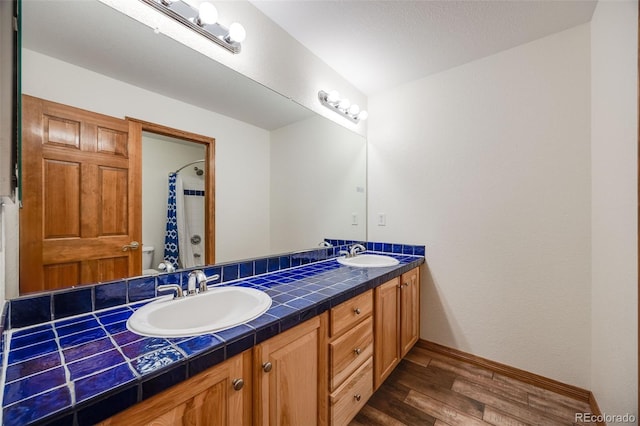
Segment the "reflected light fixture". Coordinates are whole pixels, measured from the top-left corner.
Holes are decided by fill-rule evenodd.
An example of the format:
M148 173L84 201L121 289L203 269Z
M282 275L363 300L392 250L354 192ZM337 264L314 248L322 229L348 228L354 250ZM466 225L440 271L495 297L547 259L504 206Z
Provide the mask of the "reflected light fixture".
M241 44L246 37L246 31L242 25L236 22L233 23L227 28L218 23L218 12L215 6L211 3L207 1L201 2L197 9L195 8L186 1L182 0L140 0L150 6L217 44L235 54L239 53L241 49Z
M318 97L321 103L321 104L334 111L355 123L366 120L368 117L367 111L361 110L359 106L355 104L351 104L347 98L340 98L340 94L335 90L328 92L322 90L318 92Z

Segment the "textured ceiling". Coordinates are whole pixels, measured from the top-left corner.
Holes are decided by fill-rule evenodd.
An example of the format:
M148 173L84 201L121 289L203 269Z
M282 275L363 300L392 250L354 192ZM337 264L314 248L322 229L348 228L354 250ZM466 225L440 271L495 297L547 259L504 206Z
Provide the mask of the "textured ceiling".
M554 0L532 1L419 1L387 0L383 1L365 0L250 0L254 5L364 93L369 95L435 73L460 65L589 21L597 2L584 0L558 1Z

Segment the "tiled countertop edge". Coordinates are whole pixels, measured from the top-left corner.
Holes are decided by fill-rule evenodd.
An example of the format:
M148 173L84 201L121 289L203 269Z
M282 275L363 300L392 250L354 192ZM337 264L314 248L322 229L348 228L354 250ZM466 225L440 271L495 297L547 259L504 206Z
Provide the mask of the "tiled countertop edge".
M43 418L36 420L35 424L74 424L75 414L79 424L91 424L102 420L187 379L272 337L322 313L353 297L378 286L424 263L424 257L416 257L415 260L400 265L384 273L331 296L309 307L302 308L255 328L248 329L245 333L236 335L221 344L191 355L180 361L147 375L136 378L118 387ZM112 308L105 311L117 310Z

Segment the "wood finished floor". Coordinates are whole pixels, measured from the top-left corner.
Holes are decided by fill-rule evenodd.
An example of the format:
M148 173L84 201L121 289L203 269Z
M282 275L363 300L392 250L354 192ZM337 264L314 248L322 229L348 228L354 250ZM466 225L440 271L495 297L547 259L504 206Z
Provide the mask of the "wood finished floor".
M586 423L575 422L575 413L591 412L589 404L507 377L485 369L441 355L415 346L353 420L349 426L396 426L429 425L440 426L493 425L502 426L539 425L544 426L567 425L581 425Z

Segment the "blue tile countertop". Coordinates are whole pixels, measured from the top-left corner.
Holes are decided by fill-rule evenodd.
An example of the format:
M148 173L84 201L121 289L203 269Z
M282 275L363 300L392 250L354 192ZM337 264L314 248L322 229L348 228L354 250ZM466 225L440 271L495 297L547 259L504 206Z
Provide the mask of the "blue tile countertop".
M134 311L151 300L114 307L6 332L3 374L3 425L43 424L62 425L85 425L94 424L248 349L265 340L424 263L424 256L389 254L401 261L398 266L379 268L357 268L340 265L335 259L331 259L229 282L224 284L257 288L269 294L273 301L271 308L264 314L251 322L215 333L185 338L153 338L137 335L127 330L126 321Z

